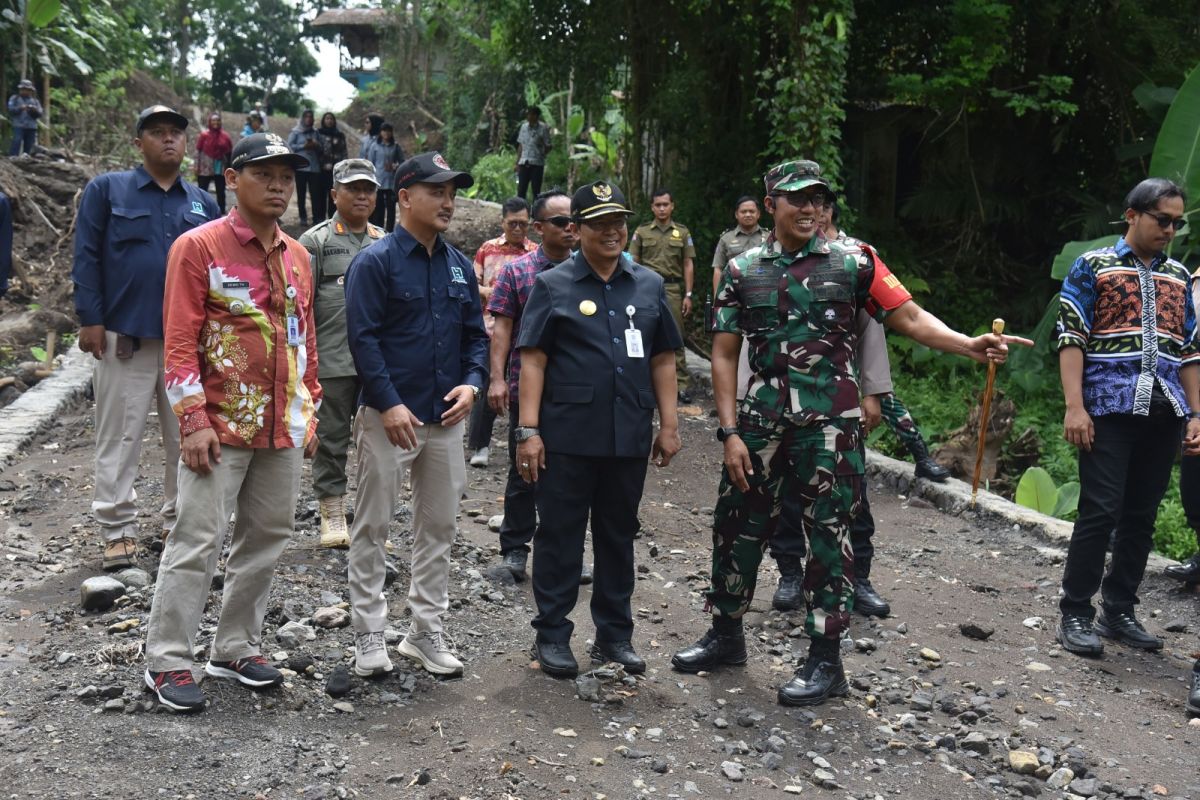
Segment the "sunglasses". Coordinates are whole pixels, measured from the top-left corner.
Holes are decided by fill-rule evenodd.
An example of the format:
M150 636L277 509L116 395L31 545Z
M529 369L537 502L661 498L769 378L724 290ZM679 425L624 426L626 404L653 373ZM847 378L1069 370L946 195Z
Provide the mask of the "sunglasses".
M515 220L508 220L503 223L505 227L512 228L527 228L531 224L527 221Z
M812 203L816 208L824 207L829 201L829 195L823 192L818 191L814 192L807 192L803 190L796 190L792 191L772 193L772 197L776 198L783 197L791 205L797 208L801 208L807 203Z
M1183 228L1187 223L1186 217L1180 217L1176 218L1166 214L1157 214L1149 212L1142 212L1153 218L1161 229L1166 229L1169 227L1177 232Z
M549 217L537 221L544 223L549 223L559 228L566 228L572 221L572 217L565 215L559 215L555 216Z

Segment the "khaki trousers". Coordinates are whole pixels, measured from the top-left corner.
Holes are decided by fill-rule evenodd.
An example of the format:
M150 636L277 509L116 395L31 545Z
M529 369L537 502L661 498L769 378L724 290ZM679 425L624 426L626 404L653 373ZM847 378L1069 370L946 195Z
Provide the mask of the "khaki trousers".
M211 651L211 660L230 661L260 653L262 627L275 565L293 531L303 452L300 448L256 449L221 446L221 460L209 475L199 475L180 464L177 524L162 554L147 635L146 660L150 671L189 669L193 659L194 641L228 523L231 498L236 497L237 518L226 566L221 612Z
M384 631L388 610L383 593L385 573L385 545L388 529L406 471L411 472L414 540L408 601L412 616L412 632L441 632L442 618L449 605L448 586L451 546L457 529L456 515L466 483L466 468L463 450L463 422L447 428L432 422L416 429L418 445L409 451L390 443L384 430L380 412L363 405L355 417L354 428L359 470L355 517L351 531L348 578L353 624L358 633Z
M682 309L683 291L680 282L668 281L664 287L670 309L681 338L686 339ZM690 376L686 364L686 346L675 351L678 391L686 390L690 382Z
M153 406L158 414L165 460L163 517L165 529L172 529L175 523L180 434L178 421L167 398L164 385L162 340L140 339L140 347L127 359L116 358L117 334L108 330L105 335L105 352L101 360L95 362L93 374L96 437L94 498L92 504L93 515L107 541L137 537L137 496L133 485L138 475L143 436L149 412Z

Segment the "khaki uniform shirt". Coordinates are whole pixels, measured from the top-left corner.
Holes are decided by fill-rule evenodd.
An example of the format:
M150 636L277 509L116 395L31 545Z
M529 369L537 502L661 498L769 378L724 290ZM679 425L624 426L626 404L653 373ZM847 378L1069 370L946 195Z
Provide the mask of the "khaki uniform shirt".
M659 225L655 220L637 227L630 242L629 251L635 262L648 266L668 281L681 281L684 277L684 258L696 258L692 238L686 226L673 221L665 227Z
M715 250L712 265L713 269L724 269L730 260L740 255L746 250L761 245L766 238L768 231L761 227L756 226L755 230L749 233L744 232L739 226L722 233Z
M359 252L386 235L383 229L369 223L364 234L353 234L336 212L333 217L309 229L298 240L310 254L314 293L314 308L319 378L354 377L356 372L347 339L345 299L345 280L352 261Z

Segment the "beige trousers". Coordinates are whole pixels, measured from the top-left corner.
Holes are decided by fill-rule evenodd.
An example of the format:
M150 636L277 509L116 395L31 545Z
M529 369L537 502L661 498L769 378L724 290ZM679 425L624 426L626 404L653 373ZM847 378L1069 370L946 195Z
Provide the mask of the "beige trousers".
M165 459L163 516L165 529L171 529L175 523L180 434L178 421L167 398L164 385L162 340L140 339L140 347L127 359L117 359L117 333L108 331L106 337L103 359L95 362L93 374L96 422L95 485L92 513L106 541L137 537L137 498L134 483L138 475L143 436L149 412L153 406L158 414Z
M221 446L221 460L209 475L199 475L180 464L179 479L178 522L162 554L147 635L146 662L151 671L188 669L192 665L194 642L228 523L231 498L236 497L237 517L226 565L222 607L211 651L211 660L229 661L260 653L262 627L275 566L293 531L303 453L301 448L256 449Z
M463 422L447 428L432 422L416 429L418 447L407 451L388 441L379 412L363 405L356 416L354 426L359 471L355 516L351 532L348 577L354 627L358 633L377 632L385 629L388 609L384 594L386 536L406 471L411 472L414 537L409 598L413 632L442 631L442 618L449 605L448 587L451 546L457 529L456 515L466 483L466 469L463 450Z

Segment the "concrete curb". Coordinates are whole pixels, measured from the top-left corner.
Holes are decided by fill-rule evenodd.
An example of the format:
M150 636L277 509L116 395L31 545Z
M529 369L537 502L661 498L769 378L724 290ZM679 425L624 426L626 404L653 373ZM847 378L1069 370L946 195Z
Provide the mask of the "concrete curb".
M18 459L23 450L61 414L75 404L83 397L93 372L93 357L74 347L62 357L53 375L39 382L10 405L0 410L0 471Z

